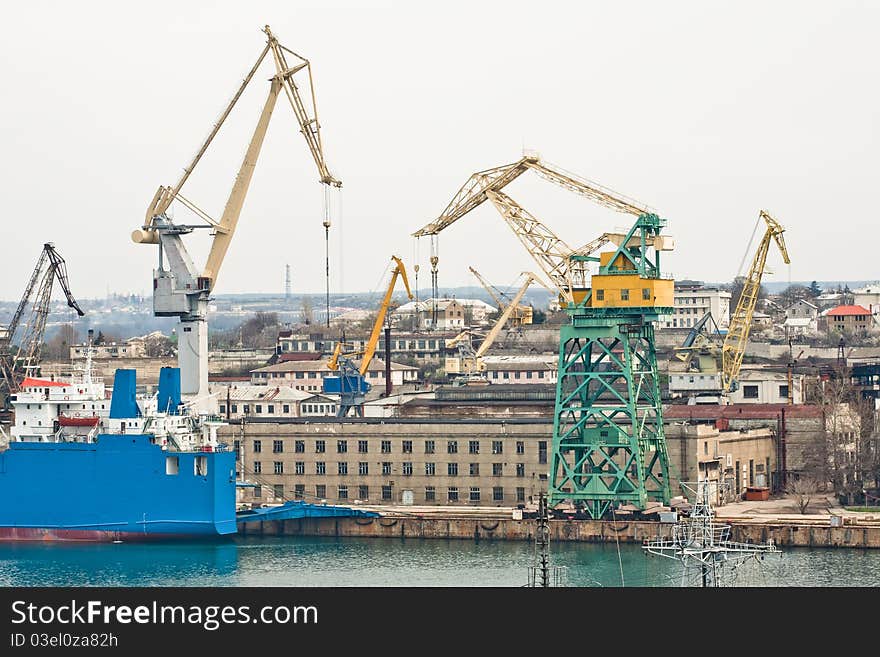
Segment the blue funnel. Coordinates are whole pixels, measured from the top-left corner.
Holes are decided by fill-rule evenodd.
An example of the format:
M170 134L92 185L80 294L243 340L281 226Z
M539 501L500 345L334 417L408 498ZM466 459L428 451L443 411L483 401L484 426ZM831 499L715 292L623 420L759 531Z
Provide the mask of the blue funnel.
M157 398L159 411L171 414L177 414L181 399L181 386L180 369L172 367L162 367L160 370L158 394Z
M117 369L115 372L110 411L109 418L133 418L138 417L139 413L136 401L136 370L132 369Z

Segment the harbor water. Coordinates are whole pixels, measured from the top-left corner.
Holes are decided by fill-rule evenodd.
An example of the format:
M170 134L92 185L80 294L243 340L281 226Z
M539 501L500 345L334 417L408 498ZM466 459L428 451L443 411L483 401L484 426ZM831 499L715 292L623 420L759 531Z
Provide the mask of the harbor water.
M0 544L0 586L222 586L365 587L402 586L453 587L517 587L526 585L535 547L527 542L504 542L447 540L277 537L239 537L205 542L145 544L131 543L107 544ZM786 548L780 553L727 570L726 583L735 586L875 586L880 584L880 551L818 548ZM677 561L644 554L640 545L620 544L565 543L551 545L551 564L562 567L569 587L633 587L681 586L682 567Z

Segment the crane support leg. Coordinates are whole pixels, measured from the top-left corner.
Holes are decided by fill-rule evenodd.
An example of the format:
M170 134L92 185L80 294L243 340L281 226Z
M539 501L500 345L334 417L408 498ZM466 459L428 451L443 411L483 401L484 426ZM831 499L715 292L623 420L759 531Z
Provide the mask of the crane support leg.
M593 519L600 519L619 504L631 504L643 510L648 500L669 503L668 458L664 434L653 324L632 316L588 317L573 315L571 324L561 326L559 360L549 481L550 505L568 500L585 509Z
M178 362L181 374L181 394L185 400L191 401L197 399L201 400L199 406L206 405L211 408L208 399L208 366L207 362L208 346L208 329L205 317L199 319L189 320L181 319L179 326L178 343Z

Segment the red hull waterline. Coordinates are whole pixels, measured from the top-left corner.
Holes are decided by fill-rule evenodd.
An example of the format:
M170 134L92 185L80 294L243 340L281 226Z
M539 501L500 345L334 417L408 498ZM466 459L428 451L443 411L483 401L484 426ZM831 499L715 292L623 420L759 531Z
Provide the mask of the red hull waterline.
M15 527L0 527L0 542L46 542L80 543L87 542L93 543L122 542L140 542L194 539L200 537L183 534L146 534L138 532L128 532L93 530Z

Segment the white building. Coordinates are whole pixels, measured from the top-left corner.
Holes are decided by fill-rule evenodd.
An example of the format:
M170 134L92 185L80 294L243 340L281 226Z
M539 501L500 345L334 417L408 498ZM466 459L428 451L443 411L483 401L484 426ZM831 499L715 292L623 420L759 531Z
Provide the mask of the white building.
M486 367L485 374L490 383L515 384L556 384L557 379L558 357L554 354L537 355L507 355L485 356L480 358Z
M730 322L730 292L715 288L709 288L698 285L676 285L674 292L674 314L660 317L659 325L666 328L689 328L693 326L709 311L717 326L721 329L728 327Z
M97 359L126 358L144 358L146 355L144 337L135 337L120 343L115 342L98 344L91 347L92 351L92 358ZM70 360L85 359L88 346L86 342L81 344L74 344L69 347Z
M417 319L416 323L420 329L451 330L459 331L474 323L485 323L489 314L495 312L496 308L480 300L470 299L429 299L424 301L406 303L394 310L392 316L404 322L415 315Z
M788 404L789 390L788 374L784 372L778 372L761 369L746 369L741 369L737 378L738 388L730 394L730 403L777 404ZM804 374L792 374L793 394L793 404L803 404L803 388Z
M800 299L785 309L785 319L783 326L788 337L801 337L806 335L815 334L817 331L817 322L820 310L816 305L803 299Z
M313 416L335 416L337 409L336 400L331 397L297 389L287 385L281 386L273 386L242 384L213 384L209 386L210 392L216 394L219 406L219 412L222 417L230 419L249 418L283 418Z
M251 383L255 385L282 386L289 386L298 390L317 393L322 391L324 376L338 376L339 372L328 369L328 359L302 361L289 361L251 370ZM416 381L418 377L418 368L393 362L391 366L392 385L397 386ZM381 359L373 358L366 374L366 378L373 388L385 386L385 364Z
M876 315L880 314L880 283L874 283L852 291L853 301L851 305L859 305L868 309L872 315Z

